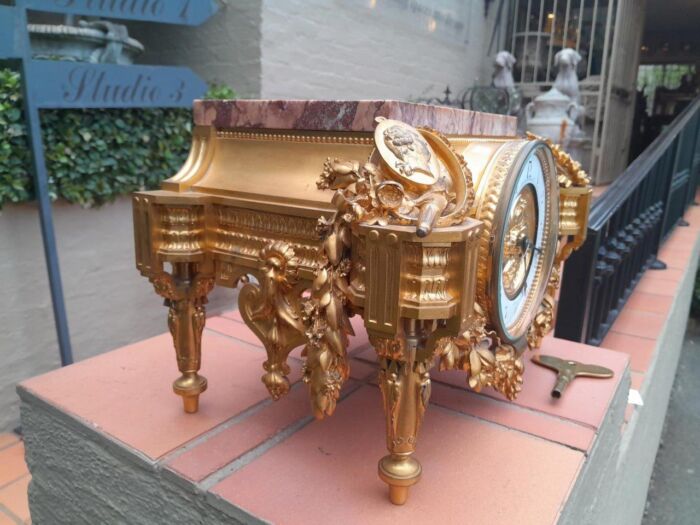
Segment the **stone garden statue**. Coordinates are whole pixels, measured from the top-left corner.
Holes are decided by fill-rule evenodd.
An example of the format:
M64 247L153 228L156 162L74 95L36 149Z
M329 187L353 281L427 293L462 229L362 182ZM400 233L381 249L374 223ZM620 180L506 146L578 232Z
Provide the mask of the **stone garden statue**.
M509 96L509 105L508 114L513 115L517 115L520 111L521 102L520 98L520 94L516 88L512 72L513 67L516 63L516 57L510 52L504 50L498 52L494 60L494 65L495 69L492 82L493 86L507 91Z
M576 68L582 57L577 51L571 48L565 48L556 53L554 60L554 64L558 69L557 75L555 79L554 86L557 90L567 96L574 102L578 104L580 103L579 83Z
M527 130L539 136L546 137L565 148L570 155L588 170L590 162L590 139L583 130L583 121L584 109L581 103L578 78L576 70L578 64L582 58L578 52L571 48L565 48L556 53L553 64L557 67L557 74L552 89L534 98L525 108Z

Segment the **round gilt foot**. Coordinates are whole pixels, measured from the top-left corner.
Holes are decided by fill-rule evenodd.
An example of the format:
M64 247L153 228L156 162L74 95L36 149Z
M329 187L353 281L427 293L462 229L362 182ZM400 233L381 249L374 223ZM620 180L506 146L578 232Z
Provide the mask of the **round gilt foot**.
M183 396L184 411L187 413L197 413L199 406L199 395L194 396Z
M409 486L401 486L389 485L389 498L391 502L396 505L403 505L407 501L409 492Z
M182 376L175 380L173 384L173 391L178 395L182 395L185 413L197 413L199 406L199 395L207 389L207 381L205 377L201 376L195 372L182 373Z
M409 491L409 487L415 484L421 479L422 468L418 460L409 455L403 455L395 454L386 456L379 461L378 472L380 479L389 485L389 498L392 503L396 505L403 505L407 500Z

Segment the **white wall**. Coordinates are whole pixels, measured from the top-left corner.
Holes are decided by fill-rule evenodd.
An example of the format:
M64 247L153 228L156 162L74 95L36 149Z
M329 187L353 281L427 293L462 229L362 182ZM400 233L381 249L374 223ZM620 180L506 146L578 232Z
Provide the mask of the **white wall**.
M448 84L455 95L474 84L490 84L492 59L485 57L498 6L491 5L488 20L484 16L484 0L219 0L220 11L200 27L183 27L164 25L129 23L130 34L142 42L148 50L139 59L140 63L186 65L210 82L224 83L232 87L244 98L379 99L385 98L408 99L443 96L443 91Z
M430 96L442 97L442 92L447 85L456 93L475 84L489 84L491 76L491 60L485 56L497 8L491 7L488 20L484 18L484 0L456 0L440 2L421 0L264 0L262 12L262 89L261 98L365 99L408 99ZM438 18L450 11L456 14L455 19L464 24L463 31L457 32L438 20L432 27L430 9L447 5L433 14Z
M183 65L189 67L209 83L224 84L235 89L239 96L245 98L257 98L260 94L261 79L260 60L261 0L219 0L220 8L216 14L200 26L194 27L147 23L143 24L128 22L130 35L142 42L146 48L146 52L138 58L138 63L165 65Z
M166 319L167 311L147 280L135 269L131 203L129 197L122 197L114 203L92 210L61 202L54 204L54 218L68 319L74 355L76 361L167 331ZM0 432L14 428L19 424L18 399L14 391L16 382L61 366L57 344L37 210L34 204L6 206L0 213L0 354ZM209 313L236 306L232 290L216 289L210 296Z

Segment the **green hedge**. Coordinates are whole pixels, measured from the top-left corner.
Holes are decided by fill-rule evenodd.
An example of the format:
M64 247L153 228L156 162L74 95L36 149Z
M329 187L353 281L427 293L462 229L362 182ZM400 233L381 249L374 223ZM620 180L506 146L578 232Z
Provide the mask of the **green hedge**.
M92 109L46 110L41 111L42 130L51 196L86 206L97 206L139 189L151 189L157 187L160 181L174 174L184 162L189 149L191 129L191 112L186 109L156 109ZM11 69L0 69L0 207L7 203L15 203L33 200L33 186L30 154L22 109L20 75ZM211 98L233 98L236 94L229 88L214 85L210 91Z

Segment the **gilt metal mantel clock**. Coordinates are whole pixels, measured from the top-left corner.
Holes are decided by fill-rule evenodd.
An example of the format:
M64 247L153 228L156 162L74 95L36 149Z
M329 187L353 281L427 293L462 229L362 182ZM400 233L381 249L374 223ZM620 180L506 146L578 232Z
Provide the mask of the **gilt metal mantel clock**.
M591 190L585 173L559 148L536 137L516 138L512 118L452 109L386 101L338 102L304 101L196 101L192 153L179 173L163 183L161 190L134 194L134 213L137 266L165 299L181 376L173 384L174 392L183 397L186 412L196 412L207 382L199 373L206 298L214 285L241 287L238 304L244 321L261 340L267 352L262 380L275 400L289 391L287 356L295 347L304 345L303 381L308 385L313 413L318 419L332 414L349 371L346 350L352 331L349 317L361 316L379 360L379 384L385 406L388 455L379 461L379 477L389 485L391 502L402 504L421 475L421 465L413 455L430 394L430 368L464 370L469 388L492 387L511 400L521 390L523 365L520 356L525 349L539 346L543 336L551 330L561 262L584 241Z

